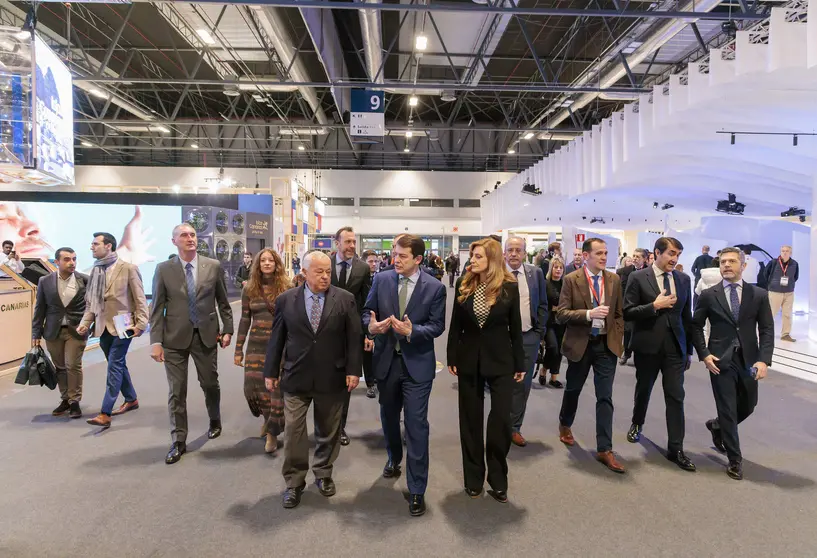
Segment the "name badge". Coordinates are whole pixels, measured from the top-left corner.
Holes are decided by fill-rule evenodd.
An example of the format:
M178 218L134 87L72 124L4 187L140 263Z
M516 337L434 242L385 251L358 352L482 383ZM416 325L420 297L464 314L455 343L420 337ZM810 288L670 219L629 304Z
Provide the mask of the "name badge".
M595 318L593 319L592 320L592 328L602 329L606 327L606 323L604 319Z
M780 281L780 285L784 287L787 287L789 283L789 278L787 277L781 277Z

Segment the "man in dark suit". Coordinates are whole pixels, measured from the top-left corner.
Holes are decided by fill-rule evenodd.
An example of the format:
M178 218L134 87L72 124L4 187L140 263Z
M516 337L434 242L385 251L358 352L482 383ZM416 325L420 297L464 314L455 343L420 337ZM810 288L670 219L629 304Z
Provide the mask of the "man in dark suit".
M701 278L701 271L710 267L711 267L713 257L709 254L710 248L707 244L702 247L702 254L697 257L694 261L691 270L695 280L694 285L697 285ZM693 302L693 306L697 303L698 295L694 293Z
M651 392L660 371L665 401L668 438L667 458L685 471L695 471L696 467L683 451L685 426L684 413L684 376L692 357L691 319L691 286L689 276L674 269L684 249L680 241L671 237L661 237L656 241L654 249L655 263L650 267L630 274L624 296L624 320L632 324L632 340L630 346L635 353L636 379L632 425L627 435L628 442L635 443L639 441L645 420Z
M422 238L412 235L403 235L398 238L394 247L395 270L382 272L376 276L365 307L363 321L370 334L375 335L374 370L380 394L381 418L388 454L388 460L383 472L385 479L399 476L403 452L400 428L400 413L404 414L407 451L408 487L410 494L409 511L412 516L424 515L426 509L424 498L428 478L429 440L428 404L436 369L434 341L445 329L446 288L431 276L420 270L425 248Z
M523 448L527 443L521 432L536 365L536 359L540 345L545 335L548 316L548 307L545 279L540 268L524 263L526 256L526 242L524 238L512 235L506 240L504 254L508 270L517 280L519 286L520 308L526 374L523 382L518 382L513 385L513 394L511 415L512 427L512 443Z
M612 434L613 412L612 392L617 358L622 354L624 322L623 318L621 285L618 275L605 271L608 254L606 242L598 238L590 238L584 242L582 250L585 268L564 278L559 305L556 310L558 322L567 325L563 339L562 350L569 363L566 375L566 386L559 417L559 436L562 443L572 447L575 442L571 429L576 413L581 392L591 367L593 368L596 400L596 429L597 459L614 472L624 473L625 469L617 460L612 450Z
M573 260L569 263L566 264L564 274L565 276L575 271L583 268L584 263L583 256L583 252L581 248L575 248L573 255Z
M314 415L316 447L312 467L318 490L325 497L332 497L337 491L332 477L333 465L340 451L339 441L344 404L350 391L357 387L361 373L361 322L353 294L331 285L333 261L322 252L314 251L303 257L304 285L284 292L275 301L273 328L268 347L264 372L267 389L272 390L279 384L284 396L285 442L283 472L287 487L283 495L283 507L290 509L299 505L309 467L309 441L307 435L306 419L310 404L314 403Z
M720 268L723 282L702 292L694 312L692 327L692 338L697 353L709 371L718 417L706 422L716 448L726 453L729 461L726 474L737 481L743 478L741 453L738 434L738 425L752 414L758 399L758 381L766 377L767 369L771 364L774 347L774 323L767 292L744 281L745 257L741 249L729 247L720 252ZM708 319L710 324L710 333L708 346L704 334L704 327Z
M197 254L197 236L194 228L186 223L174 227L171 240L178 250L178 258L161 262L154 273L150 321L151 359L164 363L169 387L168 407L170 416L172 445L164 461L169 465L178 462L186 451L186 440L188 432L187 409L187 389L189 358L194 360L200 385L204 393L209 420L208 438L213 439L221 435L220 394L217 367L217 346L225 347L229 346L233 330L232 312L227 295L224 273L218 261ZM220 329L216 309L223 322Z
M86 347L87 337L76 332L77 328L83 317L86 308L85 295L89 277L76 271L76 254L73 249L65 247L57 250L55 255L58 271L39 278L36 300L32 322L32 346L40 346L41 339L45 339L47 348L56 369L61 398L61 404L51 412L53 416L60 416L68 412L71 419L81 418L82 414L80 406L83 382L82 358Z
M331 284L348 292L354 296L358 311L358 315L362 315L364 306L371 286L371 273L367 264L356 256L356 236L352 227L347 226L338 230L335 236L335 244L336 252L332 260L332 269ZM367 397L373 398L376 396L374 379L370 367L371 363L369 359L364 358L363 363L369 365L369 370L364 370L367 389ZM349 445L350 440L345 430L349 411L349 398L347 398L343 412L340 439L340 443L344 446ZM361 345L365 352L371 352L374 343L361 332Z
M641 248L636 248L633 254L633 261L632 265L624 266L616 271L621 280L622 288L622 292L625 293L630 275L634 272L644 268L648 258L648 250ZM624 366L632 355L631 341L632 331L632 322L625 321L624 346L624 352L619 361L619 365Z

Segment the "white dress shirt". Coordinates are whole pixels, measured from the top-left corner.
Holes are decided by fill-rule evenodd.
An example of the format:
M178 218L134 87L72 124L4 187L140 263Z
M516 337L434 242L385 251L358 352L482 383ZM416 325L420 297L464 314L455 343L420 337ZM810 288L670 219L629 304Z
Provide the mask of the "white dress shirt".
M591 285L593 284L592 277L597 276L600 278L599 283L599 287L601 299L599 302L599 306L605 305L607 297L606 287L604 289L604 279L603 270L602 270L595 274L591 273L588 268L584 267L590 275L590 282L588 287L591 292L591 302L594 298L594 294L593 296ZM606 324L606 319L603 320L605 325L599 328L599 335L604 335L607 333ZM590 310L588 310L586 315L587 321L592 323L592 319L590 316ZM584 279L586 282L587 278L585 274ZM583 275L584 271L582 271Z
M186 279L186 269L187 263L191 263L192 265L191 273L192 273L194 284L198 285L198 256L197 252L193 259L189 262L185 262L180 256L178 259L182 268L183 273Z
M664 276L665 272L653 264L652 269L655 275L661 294L666 294L664 290ZM676 288L674 276L672 272L666 272L669 276L670 282L670 295L676 295Z
M731 286L729 286L733 284L726 280L723 280L723 285L725 297L731 312L732 307L731 302ZM738 300L742 303L743 279L737 283Z
M78 288L76 277L73 273L65 281L57 272L57 279L58 295L64 307L68 306L77 294ZM62 325L68 325L67 315L62 320Z
M525 271L523 264L518 270L511 269L510 265L506 264L507 269L511 274L518 273L517 277L520 300L521 328L523 333L530 331L532 329L531 314L531 302L529 288Z

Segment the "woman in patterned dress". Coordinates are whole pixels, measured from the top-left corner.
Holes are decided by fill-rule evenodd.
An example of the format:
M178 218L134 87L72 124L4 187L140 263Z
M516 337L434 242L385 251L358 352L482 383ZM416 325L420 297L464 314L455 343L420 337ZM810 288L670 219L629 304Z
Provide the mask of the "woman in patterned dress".
M447 353L449 373L458 377L459 421L464 474L465 492L472 498L480 497L486 477L486 461L488 484L493 490L488 493L500 503L507 503L508 474L507 457L510 448L512 434L511 411L514 382L521 382L525 375L519 288L516 280L507 269L499 242L489 237L470 244L470 266L458 281L449 332ZM486 433L484 417L484 387L486 383L490 389L491 404Z
M277 448L277 437L284 431L283 397L279 387L271 392L266 389L263 374L267 345L272 332L273 310L276 297L289 288L291 283L287 275L280 257L273 249L265 248L256 255L252 263L250 277L242 292L242 314L238 329L238 334L235 351L235 365L244 367L244 393L251 412L256 417L263 416L262 436L266 438L265 451L273 454ZM247 349L245 358L244 351L245 340Z

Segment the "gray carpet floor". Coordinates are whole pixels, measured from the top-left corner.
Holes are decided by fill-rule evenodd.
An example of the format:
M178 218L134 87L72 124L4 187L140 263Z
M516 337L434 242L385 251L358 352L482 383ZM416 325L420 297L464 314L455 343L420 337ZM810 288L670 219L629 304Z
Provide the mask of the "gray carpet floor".
M531 444L510 450L510 505L500 505L487 496L472 501L462 491L456 388L447 372L439 373L431 399L431 465L427 515L417 518L408 517L404 478L389 482L379 476L385 461L377 402L366 398L362 387L353 393L349 429L353 444L342 450L334 472L339 494L326 500L310 485L298 510L283 510L280 503L282 458L264 455L259 421L251 416L242 393L242 371L232 364L232 347L219 355L224 433L218 440L206 440L207 419L202 394L192 377L189 391L190 451L176 466L162 463L170 442L166 402L167 384L163 368L150 359L145 338L135 342L128 359L142 409L115 419L113 428L102 433L81 421L50 417L59 395L41 388L15 386L12 375L0 379L0 557L320 556L625 556L817 556L817 534L813 527L817 511L817 413L817 385L774 373L762 385L758 409L739 430L745 457L745 481L736 483L724 474L725 458L715 451L703 423L715 413L706 369L695 363L686 378L687 452L699 467L698 473L683 473L662 456L666 438L662 392L657 384L641 444L626 443L634 384L634 368L620 366L615 383L615 447L629 473L616 476L594 461L594 405L592 384L588 381L574 429L579 444L570 450L558 443L557 418L562 391L538 388L532 392L523 431ZM87 416L98 411L106 379L100 351L87 352L83 409ZM445 339L438 341L438 360L445 364Z

